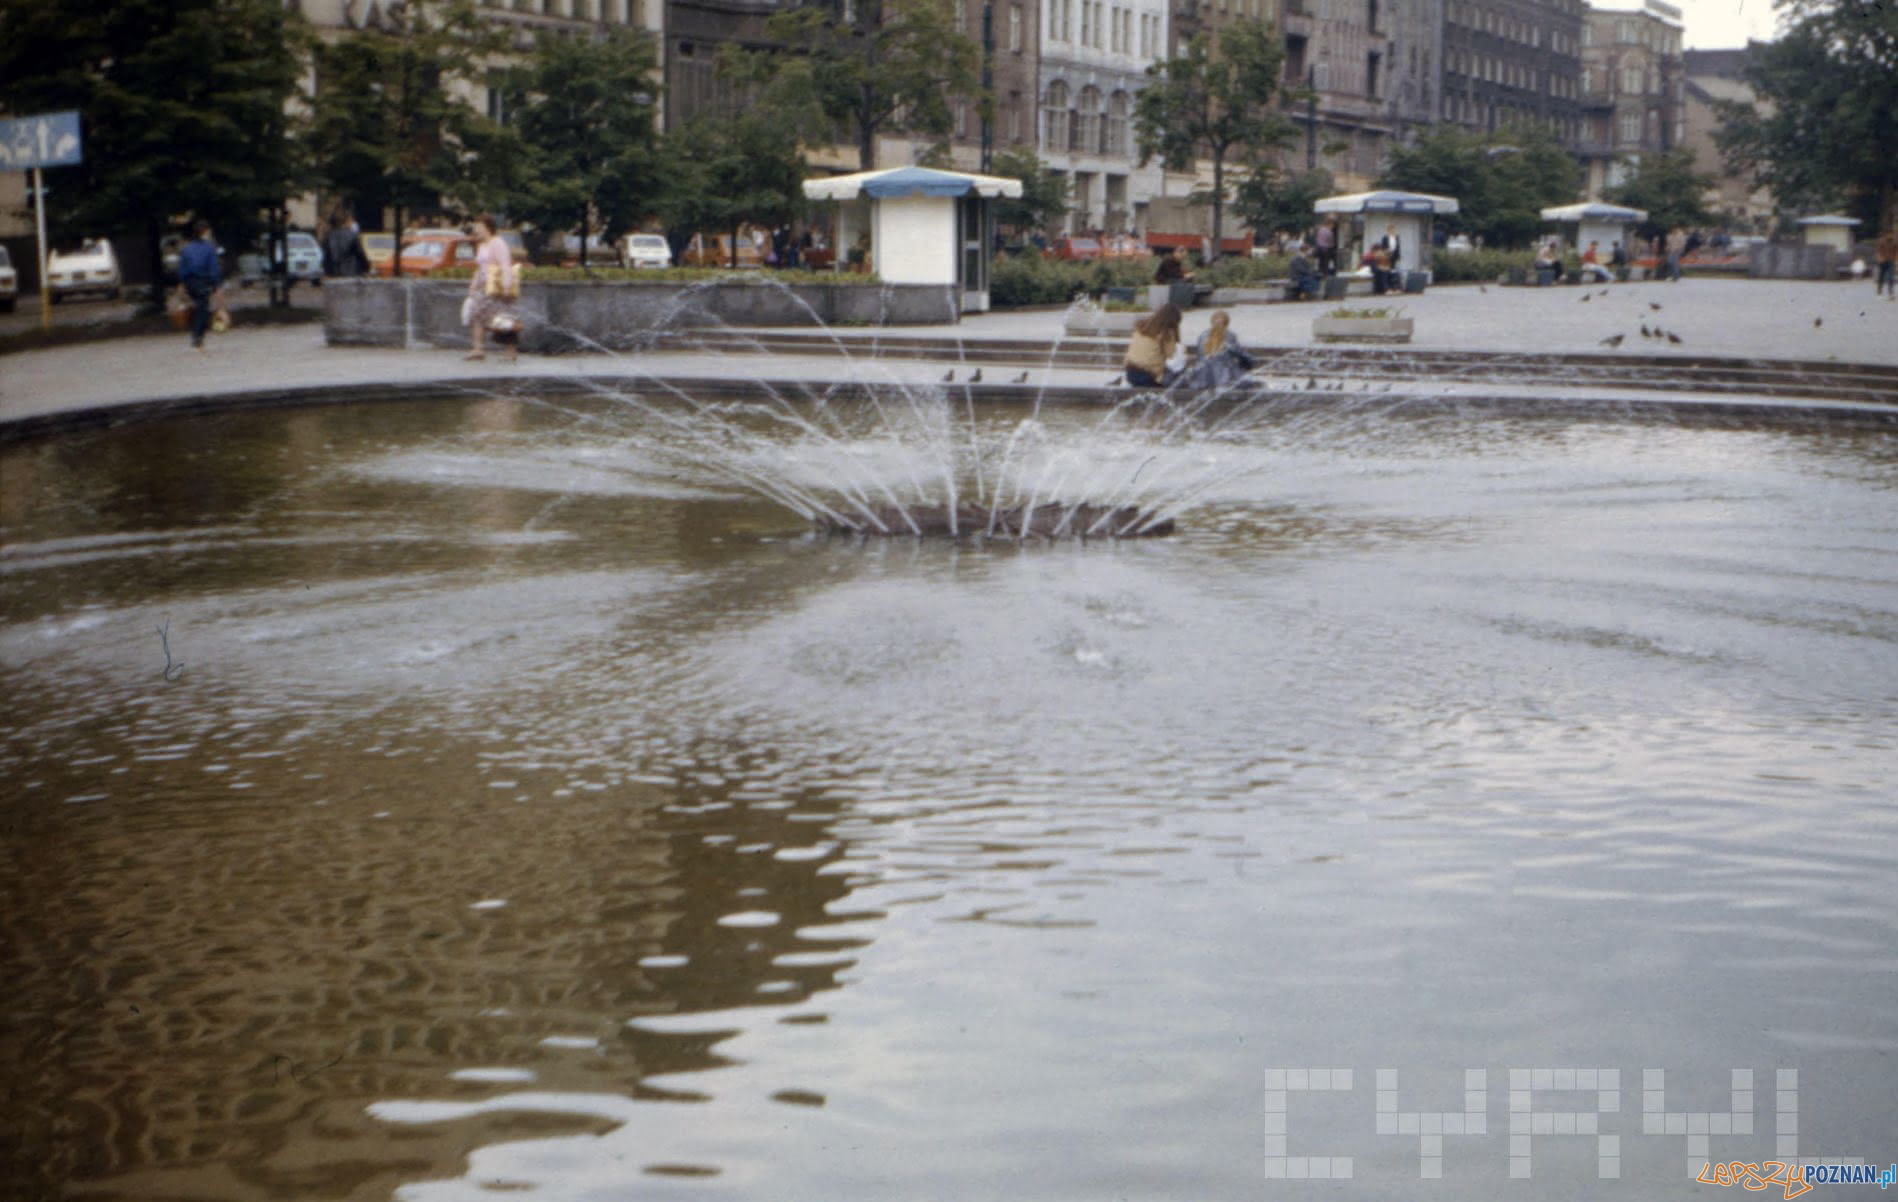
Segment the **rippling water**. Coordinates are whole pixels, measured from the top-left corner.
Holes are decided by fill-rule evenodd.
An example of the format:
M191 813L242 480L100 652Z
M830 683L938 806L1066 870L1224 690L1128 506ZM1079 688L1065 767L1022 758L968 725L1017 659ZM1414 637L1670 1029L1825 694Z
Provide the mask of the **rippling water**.
M1168 541L1027 547L811 540L784 514L651 456L627 414L494 398L195 418L13 447L0 456L0 734L4 1097L0 1194L136 1199L815 1198L1688 1197L1690 1158L1895 1158L1898 948L1898 443L1875 431L1413 417L1374 409L1293 415L1189 454L1225 481ZM1350 1157L1350 1182L1279 1180L1337 1158ZM1052 414L1051 429L1081 439L1093 416Z

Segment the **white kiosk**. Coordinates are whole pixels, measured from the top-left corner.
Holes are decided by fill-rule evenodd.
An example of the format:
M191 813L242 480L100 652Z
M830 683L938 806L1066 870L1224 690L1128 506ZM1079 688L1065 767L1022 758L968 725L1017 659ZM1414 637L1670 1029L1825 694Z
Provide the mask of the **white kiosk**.
M1404 291L1420 291L1428 281L1433 216L1459 212L1459 202L1454 198L1420 193L1385 190L1323 197L1314 204L1316 214L1352 214L1356 236L1345 236L1352 231L1340 231L1339 247L1341 260L1347 246L1356 246L1359 253L1385 235L1387 225L1392 228L1399 240L1400 255L1399 270L1404 272ZM1415 287L1411 287L1411 275L1417 276Z
M995 228L991 202L998 197L1019 198L1023 189L1020 180L911 166L803 181L806 198L844 202L868 198L867 231L857 205L845 203L839 206L836 242L838 268L842 269L852 247L867 232L871 267L887 283L960 285L960 312L980 312L989 310L989 265Z
M1855 228L1862 223L1858 219L1839 215L1817 215L1798 219L1795 224L1800 227L1803 244L1810 246L1825 246L1834 249L1842 256L1849 256L1853 246Z
M1586 249L1590 242L1597 243L1599 259L1603 266L1608 266L1614 245L1619 244L1631 260L1636 257L1632 240L1632 228L1648 219L1648 213L1644 210L1598 202L1588 202L1540 209L1540 216L1546 222L1577 227L1572 243L1578 253Z

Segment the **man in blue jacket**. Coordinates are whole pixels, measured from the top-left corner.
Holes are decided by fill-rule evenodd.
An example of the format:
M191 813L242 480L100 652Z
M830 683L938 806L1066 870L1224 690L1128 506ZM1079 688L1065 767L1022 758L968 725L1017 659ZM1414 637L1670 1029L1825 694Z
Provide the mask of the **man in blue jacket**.
M180 285L191 299L192 307L190 325L191 345L202 352L204 336L211 323L212 303L223 283L219 252L208 221L199 220L194 227L196 238L181 249L178 267Z

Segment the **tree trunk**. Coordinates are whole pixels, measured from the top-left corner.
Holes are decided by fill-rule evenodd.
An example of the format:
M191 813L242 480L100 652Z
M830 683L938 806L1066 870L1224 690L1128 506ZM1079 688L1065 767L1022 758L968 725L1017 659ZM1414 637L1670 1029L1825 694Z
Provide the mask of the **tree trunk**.
M394 278L401 278L403 274L400 255L402 247L403 219L404 210L402 204L392 205L393 215L394 252L392 261Z
M1213 161L1212 238L1211 253L1207 263L1217 260L1222 254L1222 234L1224 199L1224 178L1223 159L1225 147L1214 147Z

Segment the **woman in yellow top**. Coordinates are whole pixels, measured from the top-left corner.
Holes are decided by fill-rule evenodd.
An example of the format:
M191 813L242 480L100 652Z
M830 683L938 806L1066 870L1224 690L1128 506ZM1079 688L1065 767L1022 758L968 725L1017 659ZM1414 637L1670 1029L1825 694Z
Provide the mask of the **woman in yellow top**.
M1152 387L1170 385L1178 375L1168 364L1180 342L1181 310L1171 303L1161 306L1135 326L1125 357L1123 370L1128 384L1138 387Z

